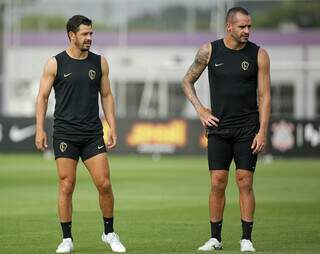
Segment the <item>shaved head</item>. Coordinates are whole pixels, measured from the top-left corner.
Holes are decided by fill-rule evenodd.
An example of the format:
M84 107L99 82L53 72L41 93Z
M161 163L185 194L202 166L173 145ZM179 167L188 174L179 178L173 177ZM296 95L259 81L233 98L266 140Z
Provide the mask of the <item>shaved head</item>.
M236 14L239 13L243 14L244 15L249 16L249 12L245 9L241 7L234 7L230 9L229 9L226 16L226 23L231 22L233 22Z

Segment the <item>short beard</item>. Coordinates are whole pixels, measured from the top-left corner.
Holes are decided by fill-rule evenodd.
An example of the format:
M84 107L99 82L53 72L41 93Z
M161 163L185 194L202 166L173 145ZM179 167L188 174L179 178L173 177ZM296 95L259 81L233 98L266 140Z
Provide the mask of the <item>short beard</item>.
M247 43L249 39L250 38L245 38L247 39L242 39L241 42L243 43Z
M243 44L247 43L248 39L244 41L240 38L242 37L239 37L232 35L233 39L239 44Z
M81 52L85 52L89 51L90 47L89 48L83 47L82 47L80 43L76 42L75 45Z

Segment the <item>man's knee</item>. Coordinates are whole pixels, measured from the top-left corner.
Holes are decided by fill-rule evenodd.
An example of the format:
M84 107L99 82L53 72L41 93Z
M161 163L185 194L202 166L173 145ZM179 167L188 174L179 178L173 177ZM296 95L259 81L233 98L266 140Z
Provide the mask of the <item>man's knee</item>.
M65 178L66 179L60 179L60 192L61 192L65 195L72 195L72 194L74 190L75 185L75 181L73 181L69 179Z
M227 184L227 179L226 177L218 176L214 176L212 180L211 188L211 192L214 193L220 194L224 194Z
M252 192L253 188L253 179L252 175L246 175L240 174L242 175L237 175L237 177L236 178L239 189L242 192L248 193Z
M105 179L105 180L100 182L97 186L99 193L103 194L107 193L108 194L112 194L112 190L111 181L109 179Z

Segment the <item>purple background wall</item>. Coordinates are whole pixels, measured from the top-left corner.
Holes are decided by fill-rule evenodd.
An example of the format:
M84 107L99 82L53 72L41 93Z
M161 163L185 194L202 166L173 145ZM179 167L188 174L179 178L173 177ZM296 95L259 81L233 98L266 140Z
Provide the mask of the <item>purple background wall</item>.
M190 33L156 32L135 32L133 33L128 33L126 39L126 45L131 46L198 46L206 42L216 40L216 35L212 33ZM250 40L260 45L320 45L320 30L302 30L294 32L284 32L265 30L258 30L251 33ZM68 41L65 31L58 31L54 32L24 32L17 36L14 35L6 39L11 46L14 40L17 43L24 46L58 46L65 45ZM94 46L115 46L119 45L120 38L121 34L117 33L95 32L94 35Z

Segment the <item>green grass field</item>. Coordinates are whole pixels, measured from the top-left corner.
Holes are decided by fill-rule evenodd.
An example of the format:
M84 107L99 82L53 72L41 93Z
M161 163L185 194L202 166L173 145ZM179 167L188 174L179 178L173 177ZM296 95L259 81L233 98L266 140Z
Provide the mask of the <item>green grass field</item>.
M197 248L209 238L208 201L209 181L206 158L204 156L164 157L155 161L151 157L127 156L110 156L111 174L116 202L115 207L115 227L130 254L147 253L198 253ZM270 163L258 162L255 178L255 191L257 204L253 237L257 251L263 253L320 253L320 160L277 160ZM0 159L0 254L54 253L61 236L56 206L57 190L55 164L54 160L45 160L39 155L9 155L1 154ZM74 196L73 234L76 253L92 253L99 254L112 252L99 240L103 229L101 214L98 207L97 193L86 170L80 162L78 169L77 185ZM234 168L230 173L223 229L224 250L218 253L239 253L239 240L241 232L238 203L238 194L234 180Z

